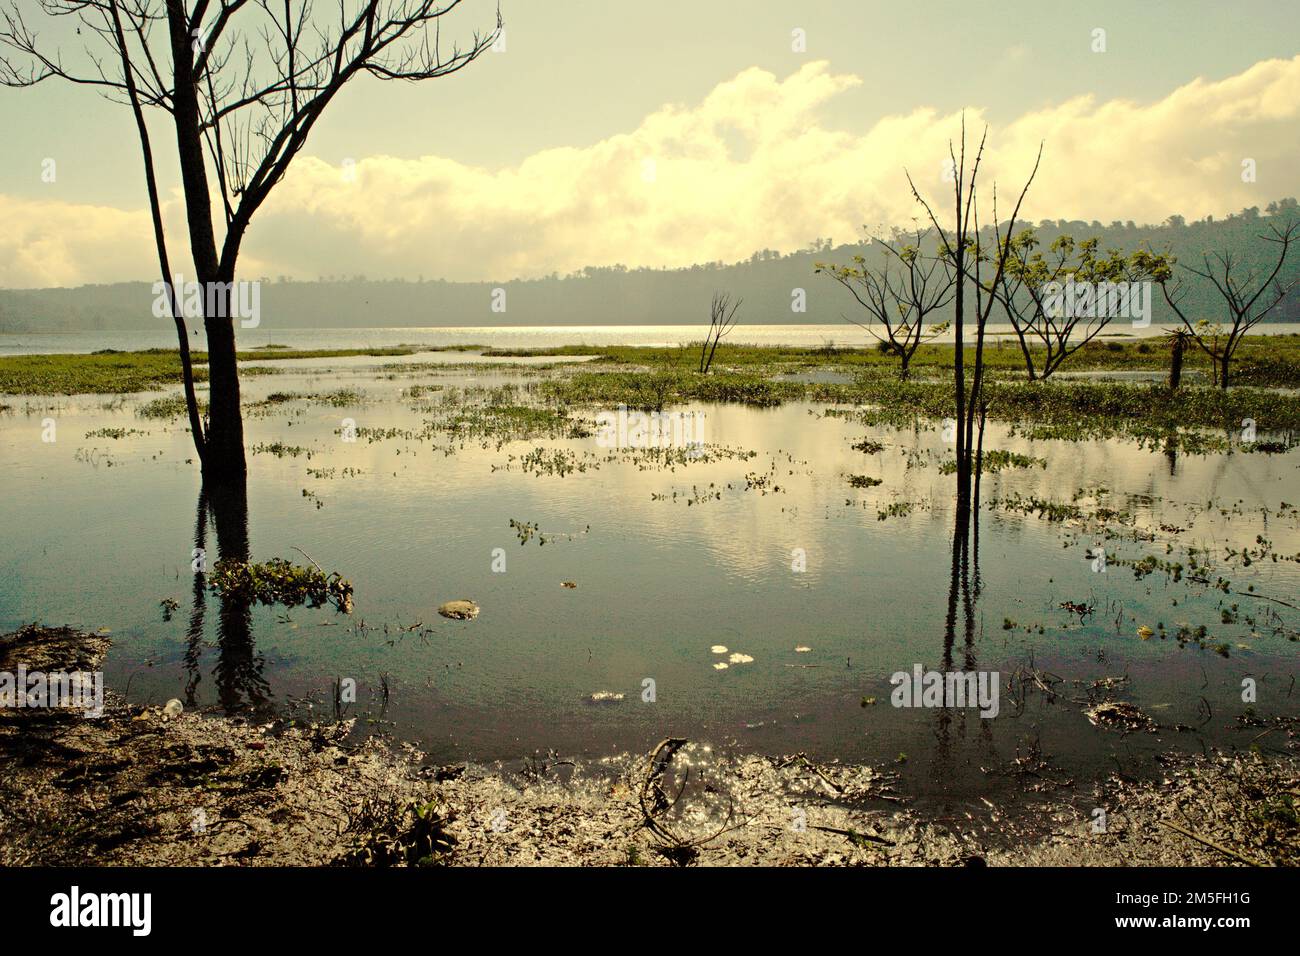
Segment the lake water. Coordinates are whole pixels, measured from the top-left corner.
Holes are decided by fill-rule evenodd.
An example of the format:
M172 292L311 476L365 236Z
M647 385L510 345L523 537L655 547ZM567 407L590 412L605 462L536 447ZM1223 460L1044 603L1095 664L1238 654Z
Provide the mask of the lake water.
M970 628L950 622L952 571L952 478L939 467L952 454L938 430L871 428L802 402L771 409L700 405L709 455L670 466L584 438L418 435L467 403L522 400L545 372L484 362L472 367L364 359L282 364L284 373L245 379L247 403L277 392L359 391L341 407L295 400L250 410L246 443L302 446L311 457L250 453L246 531L253 560L283 557L339 571L355 585L354 613L274 607L230 614L190 571L196 540L215 557L218 541L200 509L198 473L183 423L139 418L139 405L159 395L6 399L0 422L0 628L34 620L112 631L106 682L137 703L179 697L190 706L229 711L298 709L329 717L335 679L356 680L359 713L444 760L515 760L541 749L568 755L644 751L665 735L689 736L722 747L896 764L904 792L965 805L1023 782L993 771L1034 747L1052 758L1053 773L1082 782L1116 770L1148 774L1156 751L1251 744L1254 717L1296 712L1297 612L1262 596L1298 603L1300 568L1293 559L1231 557L1224 550L1270 546L1270 556L1300 553L1300 452L1171 458L1121 441L1033 442L991 425L985 446L1045 458L1049 464L984 476L985 501L1018 494L1131 512L1133 522L1108 541L1080 528L994 507L983 511ZM918 665L1011 673L1029 665L1063 678L1055 700L1031 690L1021 708L1003 690L999 714L891 707L891 675ZM1120 678L1113 696L1141 707L1162 729L1126 735L1093 727L1083 714L1089 681ZM1204 549L1209 582L1227 578L1232 593L1157 570L1141 577L1123 563L1151 556L1188 565L1187 547ZM437 605L461 597L480 603L477 621L441 619ZM1083 621L1059 605L1069 600L1095 606ZM1207 648L1174 640L1204 625ZM1103 573L1085 552L1100 542L1109 558ZM1242 679L1257 682L1258 702L1242 703ZM850 474L881 479L879 487L851 488ZM850 447L867 437L885 445L876 455ZM108 427L140 431L118 439L89 434ZM341 440L346 418L363 431L356 443ZM56 441L42 441L45 419L56 421ZM171 599L180 609L166 622L159 602ZM418 342L412 329L379 336ZM457 388L463 405L436 405ZM520 536L511 519L542 532Z
M236 330L241 350L276 344L299 349L373 348L409 345L431 348L464 345L481 345L491 348L541 348L574 344L670 346L703 339L709 328L698 325L668 325L656 326L480 327L281 329L264 328ZM0 333L0 355L39 353L85 353L103 349L134 350L177 347L174 329L166 324L153 331L39 333ZM873 344L875 340L861 328L847 323L836 325L739 325L726 340L733 343L819 347L829 344L860 347ZM1148 337L1162 334L1162 327L1155 324L1142 328L1115 321L1104 335ZM1289 323L1263 323L1255 329L1258 334L1300 334L1300 325ZM1003 337L1012 336L1011 326L989 323L988 334ZM206 341L201 327L190 338L193 349L206 349ZM951 342L951 332L933 341Z

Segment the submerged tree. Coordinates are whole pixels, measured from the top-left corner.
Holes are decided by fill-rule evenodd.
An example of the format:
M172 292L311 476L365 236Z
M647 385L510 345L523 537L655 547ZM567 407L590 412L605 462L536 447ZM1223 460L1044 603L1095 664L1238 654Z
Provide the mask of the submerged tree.
M915 199L921 204L940 239L942 253L951 264L956 281L954 335L954 395L956 411L955 438L958 536L964 539L972 503L972 475L979 473L983 425L988 410L983 391L985 329L996 298L986 290L999 288L1009 258L1013 231L1022 203L1036 175L1043 154L1041 145L1031 172L1006 223L1005 234L999 233L996 184L992 192L993 231L997 247L992 253L981 245L978 198L978 180L988 129L982 137L970 168L966 169L966 130L963 116L959 151L949 144L949 156L953 179L953 228L945 230L930 204L922 197L909 173L907 178ZM968 287L973 295L976 339L972 374L968 381L964 349L966 294ZM990 263L994 271L989 282L982 278L983 263ZM976 422L981 428L976 435Z
M1190 335L1184 328L1165 330L1164 340L1170 352L1170 363L1168 381L1168 388L1172 391L1176 391L1180 386L1185 352Z
M140 142L162 282L178 335L191 430L206 481L241 480L246 470L232 306L240 250L250 221L288 170L330 102L351 79L364 75L383 80L424 80L446 76L470 64L493 44L502 27L499 12L490 35L475 34L466 50L454 45L444 52L440 36L441 19L463 0L338 0L337 8L318 16L311 2L277 4L260 0L37 0L45 17L71 19L87 43L83 67L67 66L60 50L48 48L27 21L18 0L9 0L0 18L0 84L23 88L56 78L95 88L111 101L130 106ZM195 398L180 290L174 289L146 108L169 115L184 198L189 247L198 286L209 354L210 409L206 429L201 421ZM221 235L213 213L213 179L220 203Z
M1185 330L1208 357L1213 365L1215 385L1228 388L1232 359L1244 336L1271 313L1300 283L1300 274L1284 281L1281 276L1291 245L1300 241L1300 219L1293 219L1281 227L1270 224L1268 233L1258 238L1277 247L1276 261L1267 274L1245 265L1230 252L1218 252L1202 256L1202 268L1178 264L1185 271L1210 283L1223 299L1227 313L1225 322L1216 322L1206 317L1195 321L1186 314L1183 301L1187 292L1180 279L1174 277L1175 260L1167 255L1149 254L1150 267L1166 301L1181 321Z
M947 329L947 322L926 330L926 318L934 311L946 307L953 300L956 278L949 261L944 255L927 256L920 250L924 233L917 229L914 244L875 240L885 251L883 265L878 269L872 269L861 254L853 256L851 264L842 266L829 263L815 263L815 272L827 274L847 289L870 317L868 324L848 319L874 336L883 350L900 358L900 377L907 380L911 361L922 342L934 338ZM880 323L883 334L876 330L874 323Z

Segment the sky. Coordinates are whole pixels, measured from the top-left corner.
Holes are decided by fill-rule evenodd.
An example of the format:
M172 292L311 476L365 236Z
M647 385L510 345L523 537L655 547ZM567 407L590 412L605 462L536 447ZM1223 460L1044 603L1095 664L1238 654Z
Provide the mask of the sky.
M672 266L743 259L763 247L792 252L820 238L851 242L866 226L907 225L921 212L906 187L905 167L928 196L941 196L947 147L964 111L969 129L990 131L986 177L1010 203L1044 142L1044 160L1022 217L1160 222L1175 213L1193 220L1300 194L1300 37L1293 0L1233 3L1160 0L1089 3L854 2L747 0L501 0L505 45L452 77L414 84L358 79L332 104L293 168L252 223L241 257L240 276L349 276L499 280L569 272L587 265ZM156 268L139 149L130 112L88 89L52 80L31 90L0 90L0 286L24 289L155 278ZM188 266L178 179L165 125L153 125L173 261ZM496 7L485 0L466 0L445 21L443 40L493 28ZM81 38L56 23L46 35L73 55ZM1246 160L1253 160L1254 181L1242 181Z

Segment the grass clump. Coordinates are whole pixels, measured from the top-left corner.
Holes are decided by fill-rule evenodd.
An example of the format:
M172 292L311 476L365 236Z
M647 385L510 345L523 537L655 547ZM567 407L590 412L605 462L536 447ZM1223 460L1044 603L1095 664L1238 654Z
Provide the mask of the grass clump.
M137 416L147 419L168 420L186 417L188 413L186 401L183 395L176 395L154 399L144 403L136 409ZM198 405L200 415L207 415L208 406L205 401L199 400Z

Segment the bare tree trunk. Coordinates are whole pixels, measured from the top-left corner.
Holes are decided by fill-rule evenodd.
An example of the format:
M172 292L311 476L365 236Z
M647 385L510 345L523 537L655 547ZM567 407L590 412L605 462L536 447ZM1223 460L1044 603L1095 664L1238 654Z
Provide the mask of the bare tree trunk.
M963 329L964 323L964 251L959 245L955 254L955 265L959 283L955 299L954 384L956 415L957 507L964 535L965 522L963 517L969 512L969 463L965 445L965 379ZM962 210L959 196L957 207L958 222L960 222Z
M313 20L310 3L283 3L282 21L273 3L238 0L152 0L143 3L124 0L0 0L0 50L17 52L23 64L0 54L0 86L26 88L53 77L100 88L115 103L124 95L134 110L143 150L161 266L177 330L191 427L206 486L241 483L246 469L231 308L239 245L254 214L285 175L327 106L350 80L364 75L383 80L426 80L452 75L487 52L502 34L503 22L498 10L494 32L485 37L476 32L468 49L453 48L449 57L439 45L439 23L461 0L373 0L339 5L337 28L327 27L328 16ZM203 293L201 316L207 332L211 372L211 416L206 431L198 413L184 313L168 261L143 107L159 108L172 116L195 280ZM58 52L38 50L37 33L24 23L23 6L39 7L48 18L72 17L81 23L75 34L107 40L122 67L121 80L114 78L90 47L86 51L94 68L86 77L68 73ZM218 246L206 167L211 160L223 212L223 238ZM272 22L258 25L242 19L243 30L231 24L242 12ZM307 52L312 35L324 46ZM264 42L268 59L254 49Z
M208 455L204 465L204 477L218 482L241 481L246 472L240 389L236 357L236 346L233 321L229 317L208 316L206 322L209 350L210 405L207 438Z
M1185 339L1180 335L1175 337L1171 347L1171 356L1169 378L1169 387L1170 391L1177 390L1180 386L1185 347Z
M220 273L201 136L198 91L193 74L193 44L183 0L167 0L168 25L173 57L173 110L181 175L185 198L191 250L200 288L205 292L224 279ZM210 315L205 301L204 318L209 354L210 409L203 472L205 481L223 482L246 474L234 333L229 307L233 295L212 298L227 304L220 315ZM233 261L229 277L224 281L233 281Z
M1022 353L1025 359L1028 380L1033 381L1037 380L1037 374L1029 345L1024 341L1023 337L1019 337Z

